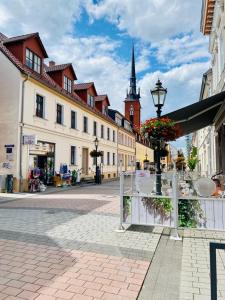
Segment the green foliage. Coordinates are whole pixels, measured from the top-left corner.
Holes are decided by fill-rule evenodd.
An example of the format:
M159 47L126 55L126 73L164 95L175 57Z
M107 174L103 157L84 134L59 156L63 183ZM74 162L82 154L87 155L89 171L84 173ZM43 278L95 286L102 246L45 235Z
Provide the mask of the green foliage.
M144 205L148 210L151 214L153 210L163 218L165 218L169 217L171 212L172 212L173 208L171 199L167 197L161 197L157 198L151 197L143 197L142 200Z
M74 170L72 172L72 184L75 184L76 182L77 176L77 172L78 171Z
M193 171L194 171L194 170L196 167L198 162L197 153L197 147L193 146L191 150L190 156L189 156L187 164L190 170Z
M183 227L196 228L199 222L203 219L204 219L203 210L201 209L200 202L197 200L193 200L179 199L178 205L179 219L178 217L179 223L179 227Z

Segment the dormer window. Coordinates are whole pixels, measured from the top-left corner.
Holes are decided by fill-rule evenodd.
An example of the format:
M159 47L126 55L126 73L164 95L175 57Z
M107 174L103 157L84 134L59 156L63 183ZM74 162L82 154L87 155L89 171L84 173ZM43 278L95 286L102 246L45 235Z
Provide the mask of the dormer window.
M120 119L117 115L115 119L115 120L118 126L122 126L122 122L121 117Z
M88 94L87 104L92 107L94 107L94 97L92 95Z
M72 80L71 80L66 76L64 76L64 88L67 92L71 93L72 91Z
M41 71L41 58L38 56L33 52L27 48L26 49L26 65L31 69L38 73L42 72Z
M105 115L108 115L108 106L103 105L102 109L102 113Z

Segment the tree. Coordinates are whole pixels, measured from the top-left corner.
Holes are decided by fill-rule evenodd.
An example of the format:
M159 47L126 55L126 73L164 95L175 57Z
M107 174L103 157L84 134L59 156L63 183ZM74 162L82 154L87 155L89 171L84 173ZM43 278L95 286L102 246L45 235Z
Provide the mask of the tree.
M198 162L197 151L197 147L193 146L191 150L190 154L188 158L187 164L190 170L193 171L195 170L193 169L195 169Z
M184 155L182 151L183 150L178 150L178 153L176 161L176 169L180 171L184 171L186 167L186 164Z

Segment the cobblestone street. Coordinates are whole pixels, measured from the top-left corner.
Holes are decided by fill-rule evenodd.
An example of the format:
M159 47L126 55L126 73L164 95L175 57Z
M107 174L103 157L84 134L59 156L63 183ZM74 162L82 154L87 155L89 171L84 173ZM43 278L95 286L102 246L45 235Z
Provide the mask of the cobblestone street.
M115 181L98 186L92 185L67 189L60 189L41 194L5 195L1 194L0 203L0 299L32 299L43 300L82 299L86 300L103 299L176 300L210 300L209 255L209 241L225 242L225 233L221 232L190 230L180 231L183 241L171 241L169 237L170 230L157 227L132 226L124 233L115 232L119 225L119 182ZM225 299L225 256L224 251L220 250L217 255L218 275L218 299Z
M99 186L92 186L78 187L68 190L58 190L57 193L28 195L2 198L0 203L0 268L1 272L0 279L0 299L74 299L136 299L139 292L160 237L161 229L157 228L150 228L141 232L136 228L132 228L123 233L115 232L119 225L119 182L112 182Z

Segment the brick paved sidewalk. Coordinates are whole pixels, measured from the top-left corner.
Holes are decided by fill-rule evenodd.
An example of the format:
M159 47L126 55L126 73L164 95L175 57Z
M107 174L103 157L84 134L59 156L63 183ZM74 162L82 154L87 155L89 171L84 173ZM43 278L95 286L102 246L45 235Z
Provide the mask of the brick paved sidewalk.
M132 299L136 299L149 265L149 262L89 252L65 249L40 245L7 240L0 240L0 270L1 274L0 281L0 299L36 299L40 300L71 299Z
M180 231L181 236L183 236L183 241L176 241L170 240L168 230L165 229L163 234L160 240L141 291L138 300L210 300L210 279L209 256L209 245L210 241L225 243L225 232L199 230L193 229L187 229ZM225 299L225 250L217 250L217 264L218 286L218 300Z
M210 300L210 280L209 257L209 245L210 241L225 243L225 232L214 231L196 230L190 230L186 229L183 234L184 236L183 245L182 266L180 290L181 290L180 297L181 300ZM218 250L217 261L218 287L218 300L225 299L225 250Z
M0 203L0 299L36 299L41 300L84 299L88 300L101 299L136 299L143 283L148 267L158 243L162 230L158 228L148 228L144 230L132 227L124 233L115 232L119 224L119 210L118 181L97 187L93 186L71 190L64 190L57 193L35 195L28 198L4 201Z

